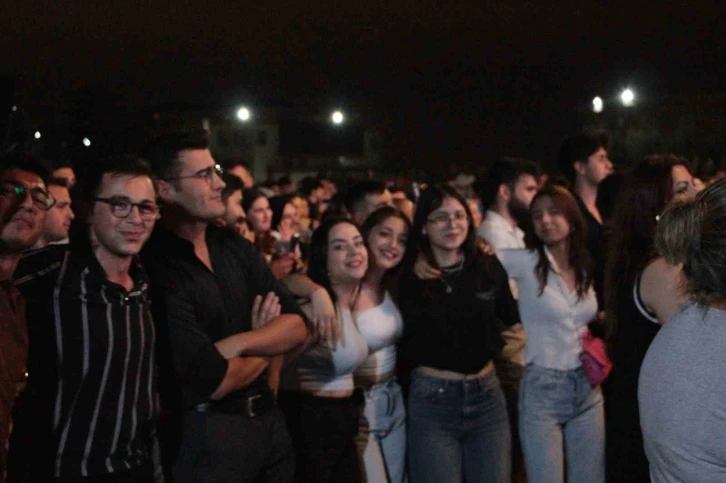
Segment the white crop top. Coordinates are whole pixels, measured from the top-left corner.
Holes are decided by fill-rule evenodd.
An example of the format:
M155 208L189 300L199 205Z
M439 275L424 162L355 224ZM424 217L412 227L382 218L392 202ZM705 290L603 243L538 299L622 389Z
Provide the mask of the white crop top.
M403 334L403 321L399 311L387 291L383 301L380 305L359 312L355 316L359 332L368 345L370 355L355 371L355 375L364 376L372 376L390 373L395 369L396 357L396 344Z
M283 369L280 382L280 389L308 392L354 390L353 372L366 358L369 353L367 344L359 332L349 310L343 310L338 306L338 315L341 325L341 335L334 349L324 343L317 344L298 357L289 365Z

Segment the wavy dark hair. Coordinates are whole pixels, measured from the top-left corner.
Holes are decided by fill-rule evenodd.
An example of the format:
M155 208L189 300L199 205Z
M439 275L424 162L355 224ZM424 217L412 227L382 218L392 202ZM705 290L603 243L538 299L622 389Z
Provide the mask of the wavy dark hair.
M593 284L593 270L591 258L587 249L587 228L585 219L573 195L563 186L549 184L539 191L532 200L530 213L539 199L546 197L550 198L555 206L565 217L570 227L570 232L568 236L569 246L568 260L575 273L575 286L578 299L582 299ZM539 260L534 270L539 282L539 295L541 296L547 284L549 272L552 268L545 251L545 243L534 234L533 224L530 216L526 239L527 247L538 252Z
M390 218L398 218L403 222L410 237L412 230L412 225L409 219L398 209L394 207L386 206L374 211L368 216L360 228L361 233L365 243L368 247L368 239L372 229ZM397 277L403 264L403 259L397 266L390 269L384 274L383 285L386 289L392 289L396 286L393 282ZM404 246L404 251L408 248ZM370 256L369 263L370 265Z
M624 289L625 296L631 297L632 288L637 277L656 255L654 241L658 217L672 199L672 167L681 165L688 169L685 159L670 155L654 155L646 158L635 166L625 175L625 179L614 204L605 270L605 283L606 337L612 341L617 329L619 300Z
M310 253L308 261L308 269L307 274L310 279L327 290L334 303L337 303L337 297L333 289L327 267L329 235L333 228L341 224L347 223L359 229L352 221L346 218L338 217L330 217L324 219L318 228L313 232L310 244Z
M286 205L292 204L292 196L288 195L279 195L269 198L270 207L272 211L271 228L273 230L278 230L280 224L282 220L284 211Z
M476 240L476 234L471 212L465 199L456 189L447 185L434 185L422 191L417 202L413 221L402 266L406 273L411 272L419 254L423 255L428 264L437 269L440 268L433 255L429 238L422 233L431 213L440 208L446 198L452 198L460 203L465 211L468 221L468 231L461 249L468 261L473 261L478 251Z

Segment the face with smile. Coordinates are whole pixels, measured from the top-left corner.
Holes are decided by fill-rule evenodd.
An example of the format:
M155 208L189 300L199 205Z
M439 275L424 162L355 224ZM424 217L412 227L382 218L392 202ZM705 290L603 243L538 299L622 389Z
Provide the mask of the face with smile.
M269 200L264 196L260 196L251 203L247 215L255 233L266 233L271 229L272 219L272 211L270 207Z
M388 270L397 266L401 261L404 255L408 236L408 230L406 225L403 220L396 216L390 216L377 225L372 228L368 236L367 243L370 255L371 263L380 268Z
M38 240L43 230L46 217L46 211L37 200L32 199L43 195L48 196L45 184L39 175L18 169L9 169L0 176L2 187L0 194L0 213L2 225L0 229L0 242L8 249L14 252L19 252L32 247ZM21 198L15 194L14 190L24 190Z
M447 251L458 250L464 242L470 228L468 216L465 208L459 201L452 197L448 196L444 198L441 206L429 214L424 230L424 235L428 235L432 249L436 249Z
M224 215L226 207L222 200L221 194L225 184L220 177L217 166L208 149L192 149L182 151L178 154L177 171L174 176L160 182L160 196L164 201L181 207L191 218L208 222Z
M532 205L531 215L535 234L546 246L553 246L565 242L569 237L571 228L570 224L565 216L552 200L549 196L543 196L535 201Z
M327 257L327 269L331 283L335 285L347 285L358 283L364 276L368 267L368 254L362 237L357 227L350 223L344 222L336 225L331 229L328 236Z
M299 227L299 219L297 215L297 211L295 207L292 203L286 203L283 209L283 213L280 222L279 231L286 233L292 233L296 232Z
M93 205L89 219L92 236L98 243L96 250L97 256L102 255L118 258L124 258L137 254L149 236L155 224L158 211L153 183L149 177L145 176L105 173L102 178L97 198L107 201L96 201ZM127 215L123 216L124 209L128 209L129 204L133 204Z

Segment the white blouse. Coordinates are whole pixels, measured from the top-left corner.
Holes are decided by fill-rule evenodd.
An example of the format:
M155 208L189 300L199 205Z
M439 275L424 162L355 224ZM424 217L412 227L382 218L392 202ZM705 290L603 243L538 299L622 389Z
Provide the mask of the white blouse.
M560 370L570 370L581 366L579 358L582 348L582 337L587 325L597 314L597 302L594 289L590 288L582 299L578 300L576 291L570 292L559 274L557 266L549 251L545 247L545 252L552 267L548 275L547 283L540 297L540 284L535 272L539 257L538 252L524 249L498 250L497 254L509 277L517 282L519 293L518 301L520 317L527 336L525 358L527 364L532 363L542 367Z

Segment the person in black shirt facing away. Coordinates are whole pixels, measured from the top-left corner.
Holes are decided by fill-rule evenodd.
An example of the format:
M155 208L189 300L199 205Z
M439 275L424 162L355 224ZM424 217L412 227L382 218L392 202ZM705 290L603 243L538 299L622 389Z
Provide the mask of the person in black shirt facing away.
M467 203L453 187L435 186L423 191L418 203L402 269L398 299L404 322L404 333L399 352L402 365L413 370L409 390L408 417L408 465L410 480L419 483L457 483L510 482L510 431L505 401L492 361L505 345L501 335L502 328L518 323L517 307L510 291L507 274L495 256L485 254L477 248L475 230ZM441 277L423 281L412 272L414 264L421 255L430 266L442 272Z
M172 439L160 436L164 462L171 465L174 482L242 482L253 481L278 482L291 481L294 470L294 456L282 413L274 406L274 397L268 385L267 369L271 357L284 354L302 344L308 336L306 323L293 298L275 279L260 255L248 241L229 231L213 225L213 221L225 213L221 192L225 185L219 175L219 168L210 154L206 131L186 131L160 135L151 141L145 150L157 177L157 186L163 206L163 216L143 254L151 275L156 319L160 333L169 337L160 343L160 371L170 369L160 377L162 407L172 421L176 408L183 430L177 449ZM282 314L275 317L257 317L262 296L264 313L270 300L279 300Z
M28 383L18 408L22 410L12 439L21 445L18 452L13 448L10 457L10 481L19 481L27 470L27 481L39 482L60 481L147 482L153 480L152 447L158 410L154 357L155 329L151 319L147 277L137 258L159 215L149 164L136 157L126 156L96 161L88 167L84 196L89 205L88 223L74 227L70 246L56 245L30 252L23 258L15 274L15 283L26 298L29 339Z
M606 252L604 237L603 221L596 204L599 184L613 171L613 165L607 156L608 139L605 134L597 135L583 135L571 136L563 142L558 153L558 163L563 175L572 183L571 189L585 218L587 226L587 246L594 263L594 287L597 297L599 310L604 310L604 268Z

